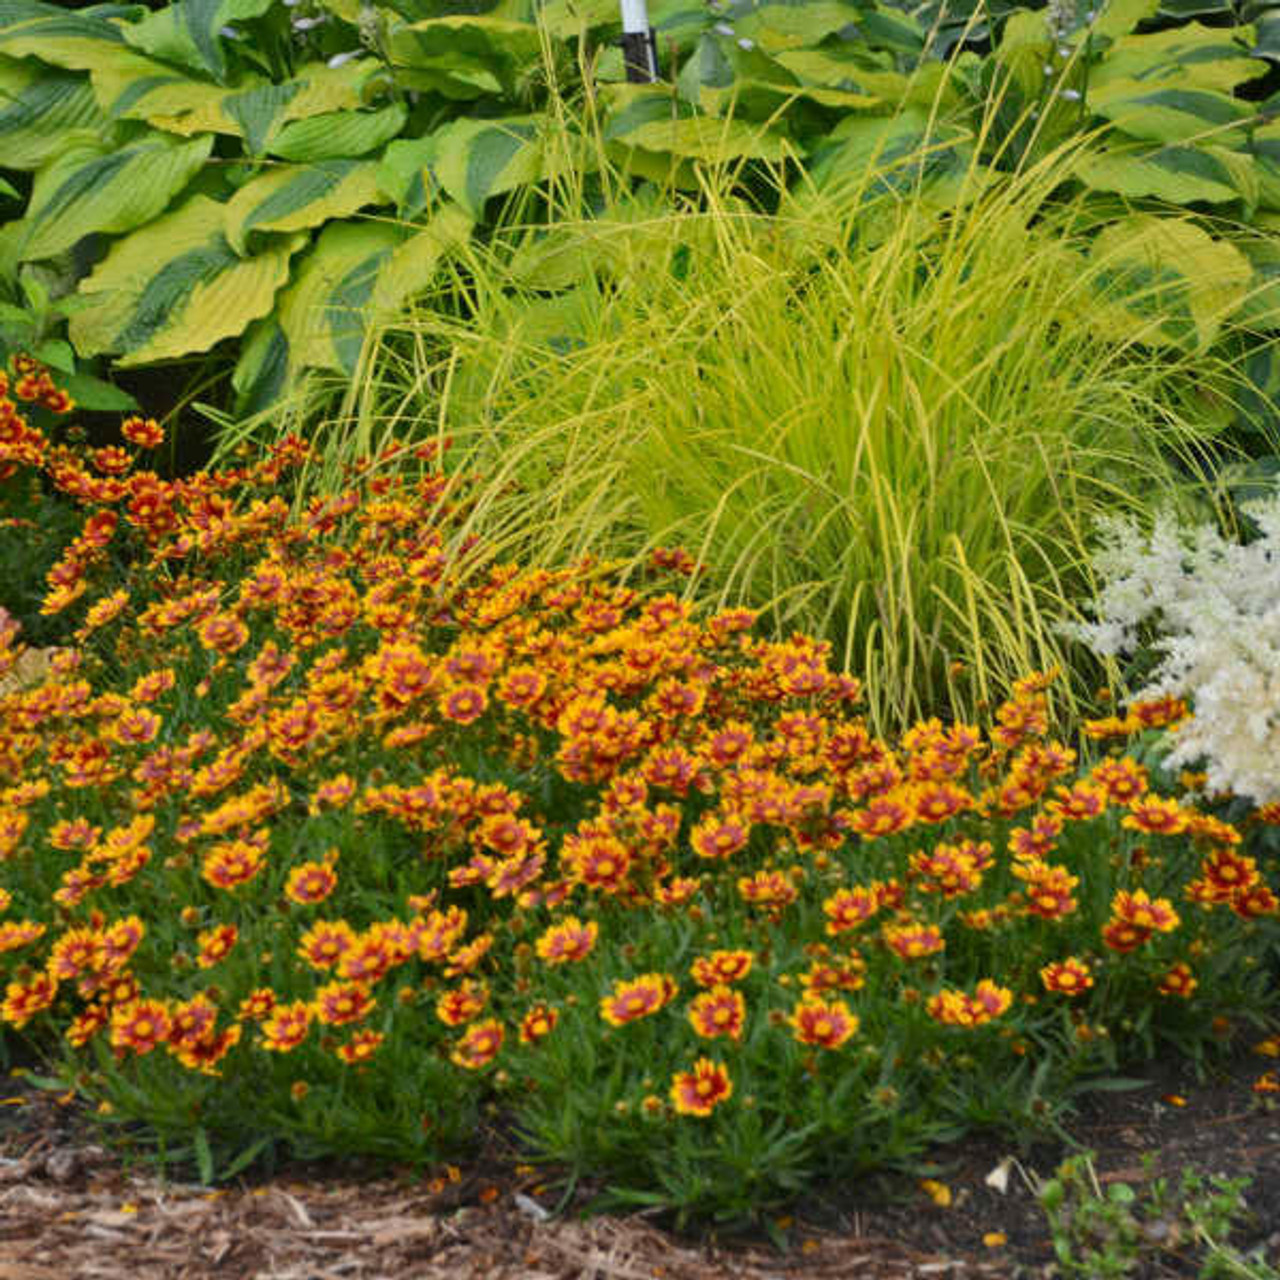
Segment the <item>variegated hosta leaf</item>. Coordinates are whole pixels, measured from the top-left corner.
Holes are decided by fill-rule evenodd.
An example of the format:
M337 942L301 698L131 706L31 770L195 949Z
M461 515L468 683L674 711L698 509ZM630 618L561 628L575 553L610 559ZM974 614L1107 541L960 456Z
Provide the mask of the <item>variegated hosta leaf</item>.
M617 0L546 0L541 9L542 20L553 37L567 40L578 37L580 32L594 32L603 27L620 27L620 12Z
M418 228L382 223L334 223L324 229L305 258L298 264L288 288L279 297L274 318L279 334L260 333L238 372L240 390L245 391L264 376L289 378L303 368L320 368L354 375L370 327L394 314L408 298L430 286L444 257L466 241L474 223L462 210L446 204L426 226Z
M769 54L787 49L815 47L830 34L857 23L868 16L867 7L855 5L838 0L812 0L802 6L784 3L767 3L729 18L735 37L749 39Z
M57 5L37 3L32 0L5 0L0 6L0 54L14 58L35 57L47 64L71 70L87 70L106 51L124 46L124 37L119 26L105 18L89 12L70 11Z
M37 172L26 217L22 259L37 260L61 253L92 232L127 232L155 218L201 169L211 152L212 138L208 135L186 142L160 134L150 134L121 147L84 143L63 150Z
M1103 58L1089 69L1089 90L1091 99L1100 91L1117 82L1137 81L1149 89L1157 87L1210 90L1228 93L1241 84L1266 74L1268 64L1249 54L1250 27L1208 28L1194 21L1178 27L1154 33L1123 36L1114 43Z
M278 132L290 122L329 113L361 108L361 87L377 67L372 62L354 62L332 69L321 63L305 64L292 79L275 84L253 74L243 74L232 89L184 74L131 50L112 55L90 73L102 109L112 116L145 120L158 128L188 136L206 131L243 137L250 154L261 154Z
M271 168L239 189L227 204L227 239L238 252L243 252L250 232L288 232L317 226L330 219L347 217L367 205L379 202L376 160L334 159L307 165L282 165Z
M1201 227L1188 220L1137 213L1104 229L1092 245L1090 281L1098 296L1097 308L1090 307L1091 322L1117 338L1204 351L1215 341L1224 321L1239 308L1250 288L1254 273L1250 261L1233 244L1215 239Z
M203 72L221 81L225 79L228 70L225 49L228 39L221 31L239 21L255 18L266 12L277 0L181 0L181 3L171 3L123 27L125 37L132 46L149 55Z
M254 257L244 258L233 250L225 236L226 206L203 196L194 196L170 213L116 243L79 289L92 304L71 317L68 334L82 357L103 352L124 352L120 365L143 364L209 349L218 341L241 334L252 321L271 311L277 291L289 276L289 258L305 241L305 235L273 237Z
M1090 85L1088 99L1089 109L1109 120L1130 136L1161 142L1209 141L1224 146L1239 145L1244 139L1243 123L1255 115L1250 106L1216 90L1152 83L1144 78L1112 81L1100 87Z
M336 158L361 156L381 149L401 132L409 115L403 103L394 103L379 110L364 112L348 110L328 113L289 123L279 130L267 148L273 155L295 163L309 163Z
M1202 202L1219 204L1239 200L1251 205L1258 198L1257 176L1248 157L1219 147L1182 145L1153 146L1146 142L1112 143L1103 150L1085 153L1072 165L1075 176L1089 188L1115 192L1130 198L1152 197L1176 204Z
M541 63L541 39L536 25L487 16L453 15L406 25L393 25L388 40L388 54L397 71L397 80L411 88L439 92L448 97L466 100L490 94L511 95L521 76Z
M98 107L88 80L84 76L43 67L35 61L0 58L0 161L6 169L33 170L68 143L109 137L111 125Z
M673 102L669 89L648 85L610 85L600 91L608 112L603 135L606 141L651 153L714 163L746 157L780 161L789 151L786 139L772 130L740 121L695 114L693 108L681 101Z
M1271 122L1257 127L1251 135L1250 146L1259 185L1259 204L1265 209L1280 210L1280 122Z
M971 176L975 160L971 136L964 130L938 124L925 112L910 108L891 117L849 117L842 121L818 150L808 172L813 184L822 193L861 200L879 195L929 190L934 200L940 200L944 206L959 198Z

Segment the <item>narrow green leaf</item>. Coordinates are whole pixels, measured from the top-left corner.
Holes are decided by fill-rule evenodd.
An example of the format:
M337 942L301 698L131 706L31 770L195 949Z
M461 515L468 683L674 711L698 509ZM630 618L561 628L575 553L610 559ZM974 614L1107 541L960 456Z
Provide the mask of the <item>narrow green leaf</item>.
M193 1142L196 1158L198 1174L202 1185L209 1186L214 1183L214 1162L207 1132L203 1126L197 1126L194 1133Z

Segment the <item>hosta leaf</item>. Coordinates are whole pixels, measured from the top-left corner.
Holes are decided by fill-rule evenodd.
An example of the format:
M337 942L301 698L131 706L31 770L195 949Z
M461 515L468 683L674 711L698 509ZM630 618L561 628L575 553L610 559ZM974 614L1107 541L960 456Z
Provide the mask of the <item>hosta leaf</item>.
M1248 47L1249 28L1209 28L1193 21L1183 26L1148 34L1128 35L1118 39L1103 58L1089 69L1089 93L1091 101L1100 91L1117 82L1137 82L1149 87L1229 91L1266 73L1268 64L1250 55Z
M356 110L362 106L361 87L373 72L373 63L352 63L331 69L322 64L307 64L291 79L276 85L246 74L230 89L187 78L155 83L145 96L136 96L125 114L143 118L156 127L186 135L207 131L242 136L253 153L258 154L269 146L276 133L290 122L337 111ZM95 73L95 88L100 77Z
M1233 16L1233 8L1231 0L1161 0L1159 11L1160 15L1181 22L1193 17L1214 15Z
M43 67L33 61L14 61L0 58L0 161L5 169L33 170L70 142L105 137L111 124L99 109L88 81L84 76Z
M1257 330L1280 330L1280 244L1272 237L1243 235L1234 241L1235 246L1248 260L1253 270L1253 276L1248 290L1236 314L1236 320L1245 327Z
M207 136L184 142L157 133L117 148L85 143L67 148L37 172L26 219L22 255L25 261L51 257L71 247L84 236L94 232L126 232L145 223L161 213L202 167L211 152L212 139Z
M836 0L812 0L801 6L786 4L763 4L731 19L736 37L749 39L771 54L786 49L814 47L826 37L867 17L866 9Z
M270 311L277 291L288 277L290 255L305 242L305 236L275 236L258 255L245 259L234 251L225 237L226 206L198 195L143 229L119 241L79 288L95 304L73 315L68 333L81 356L109 351L124 352L120 365L141 364L206 350L220 340L241 334L252 321Z
M616 0L548 0L543 5L541 11L543 21L552 35L562 39L576 38L581 31L593 32L603 27L620 27L620 11Z
M414 88L434 90L452 98L469 99L491 93L511 95L521 75L541 62L541 39L536 25L485 16L454 15L391 28L387 48L392 64L403 72L396 77Z
M1159 7L1159 0L1107 0L1099 6L1100 10L1091 26L1091 30L1094 35L1114 40L1127 35L1142 21L1154 17Z
M181 0L181 3L171 3L145 16L138 22L124 25L124 36L132 46L154 57L202 71L221 81L225 79L228 70L225 49L228 39L220 33L237 22L258 17L269 9L276 0Z
M1255 114L1249 105L1216 90L1187 87L1154 85L1141 80L1114 80L1100 87L1089 85L1088 104L1091 110L1107 119L1131 136L1159 142L1183 142L1193 140L1209 140L1221 145L1232 145L1243 141L1243 131L1239 126Z
M418 229L382 224L335 223L324 230L280 297L274 314L255 324L242 348L233 379L242 413L263 409L284 393L294 378L305 368L322 368L349 375L354 373L370 326L398 312L408 298L431 285L445 256L469 238L473 220L454 205L444 205L426 226Z
M281 295L278 310L279 324L288 344L288 356L291 367L323 368L349 374L354 373L365 337L370 301L380 272L405 236L401 228L384 224L362 224L339 222L325 228L304 260L299 263L289 288Z
M1258 14L1253 23L1256 39L1251 51L1255 57L1267 59L1272 62L1280 61L1280 12L1275 9L1267 9Z
M1137 213L1104 229L1091 246L1091 281L1099 296L1096 314L1090 309L1091 320L1103 331L1157 345L1166 344L1196 350L1206 350L1216 338L1224 320L1243 303L1255 273L1249 259L1231 243L1215 239L1201 227L1188 220ZM1135 321L1146 320L1147 325L1135 333Z
M648 85L613 85L602 89L601 94L609 109L604 131L605 140L650 152L694 160L715 162L744 157L778 160L788 153L786 140L771 130L737 121L694 114L693 109L683 102L674 103L668 89Z
M848 117L833 130L827 142L816 153L808 174L819 191L876 194L903 193L927 186L959 192L973 166L974 156L971 136L964 130L938 125L924 112L911 108L891 117Z
M582 147L575 158L571 149L547 151L538 116L527 116L485 120L467 118L452 122L431 134L429 151L418 151L418 160L429 167L431 177L470 214L479 218L488 199L494 195L547 179L573 168L590 168L590 159Z
M402 131L408 116L407 108L402 103L395 103L379 110L367 112L343 111L324 114L286 124L275 136L268 148L273 155L297 163L307 163L334 158L360 156L382 148Z
M69 11L56 5L15 3L11 0L0 8L0 54L16 58L32 56L47 64L70 70L85 70L93 66L102 53L124 45L124 37L119 26L103 17L88 13Z
M378 202L377 162L355 159L333 159L306 165L282 165L250 180L229 200L227 208L227 239L238 252L243 252L248 235L254 231L292 231L316 226L330 219L349 216L364 206Z
M188 135L209 131L229 133L238 131L234 124L221 114L221 104L227 96L226 88L194 77L178 68L125 47L105 54L90 70L90 77L97 100L103 111L112 118L145 120L152 124L165 117L167 130ZM250 86L260 82L251 79Z
M1247 204L1257 196L1256 176L1251 171L1248 158L1222 148L1207 146L1170 145L1154 147L1147 142L1111 144L1104 150L1084 154L1073 164L1073 172L1084 185L1098 190L1113 191L1130 198L1152 197L1177 204L1220 203L1243 199Z

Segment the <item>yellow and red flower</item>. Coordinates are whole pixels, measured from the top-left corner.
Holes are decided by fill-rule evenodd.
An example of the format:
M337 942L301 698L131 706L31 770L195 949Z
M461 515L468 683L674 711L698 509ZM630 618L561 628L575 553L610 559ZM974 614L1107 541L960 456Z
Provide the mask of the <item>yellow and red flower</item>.
M796 1040L803 1044L834 1050L839 1048L856 1033L859 1027L859 1020L842 1000L825 1000L807 995L795 1007L788 1020Z
M492 1061L501 1049L504 1039L504 1028L497 1019L487 1019L470 1025L449 1056L455 1064L469 1070L481 1069Z
M595 921L584 923L576 917L569 916L549 928L537 939L535 946L537 955L547 964L555 965L584 959L594 948L599 928Z
M613 992L600 1000L600 1016L612 1026L619 1027L659 1011L674 998L678 989L670 975L659 973L647 973L632 979L615 980Z
M753 953L746 950L715 950L709 956L697 957L690 968L694 980L700 987L712 987L731 984L745 978L751 971L754 961Z
M689 1021L697 1034L705 1038L711 1038L726 1035L735 1040L740 1039L745 1023L746 1006L741 994L727 985L717 985L699 994L691 1001L688 1012Z
M1081 994L1095 984L1088 964L1073 957L1068 957L1062 961L1050 963L1039 970L1041 981L1047 991L1073 996Z
M727 1069L721 1064L706 1058L698 1058L691 1071L674 1074L670 1092L670 1097L678 1114L703 1117L710 1115L713 1110L732 1095L733 1085Z

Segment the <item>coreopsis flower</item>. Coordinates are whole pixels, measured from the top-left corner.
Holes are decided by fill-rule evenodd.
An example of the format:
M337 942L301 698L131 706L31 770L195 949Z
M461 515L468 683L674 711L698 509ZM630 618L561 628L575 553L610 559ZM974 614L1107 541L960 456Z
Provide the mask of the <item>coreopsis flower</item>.
M65 1033L65 1038L73 1047L82 1048L97 1034L109 1024L110 1010L108 1006L94 1003L90 1005L72 1019Z
M260 871L265 863L265 850L259 845L243 840L233 840L216 844L204 857L201 872L202 878L213 887L228 890L233 890L251 881Z
M535 947L538 957L548 964L555 965L584 959L594 948L598 933L598 925L594 920L585 924L576 917L568 916L546 930L536 941Z
M927 1001L926 1008L930 1016L942 1024L970 1028L984 1025L1007 1011L1012 1002L1012 990L998 986L989 979L982 979L972 994L945 988Z
M858 1031L859 1020L842 1000L826 1000L807 995L795 1008L788 1020L796 1040L804 1044L834 1050L840 1047Z
M1100 784L1086 780L1079 780L1070 787L1055 787L1055 798L1048 801L1045 806L1047 812L1064 821L1079 821L1088 820L1102 815L1106 810L1109 798L1108 790Z
M689 1005L688 1018L697 1035L708 1038L726 1035L735 1040L740 1039L745 1022L746 1005L740 993L725 985L717 985L697 995Z
M26 982L11 982L6 985L5 997L0 1007L0 1018L15 1028L21 1028L39 1013L50 1008L57 997L58 985L57 979L47 973L39 973Z
M1065 867L1034 861L1015 864L1013 870L1015 875L1025 882L1026 912L1052 922L1061 919L1077 910L1078 901L1072 894L1080 878L1070 875Z
M47 839L51 847L64 851L79 849L91 849L95 847L102 833L102 827L92 826L86 818L81 817L74 820L62 820L55 823L50 829Z
M745 901L764 908L772 915L776 915L797 900L799 891L791 877L783 870L759 871L752 875L738 878L737 885L739 895Z
M340 1026L363 1020L375 1006L377 1002L365 985L357 982L334 981L326 984L317 990L311 1002L311 1008L314 1015L323 1025Z
M483 715L487 707L487 696L483 686L467 683L457 686L441 694L437 702L437 709L443 718L458 725L467 726L473 723Z
M1268 886L1258 883L1234 894L1230 900L1230 906L1233 913L1243 919L1250 920L1280 914L1280 901Z
M754 953L744 950L715 950L709 956L697 957L690 968L694 980L700 987L712 987L731 984L745 978L751 971L754 961Z
M855 886L847 889L840 889L822 902L823 910L828 919L825 929L828 934L833 936L858 927L878 911L882 904L874 888Z
M1081 994L1095 984L1088 964L1073 957L1069 957L1061 961L1050 963L1039 970L1040 980L1047 991L1073 996Z
M366 1029L356 1032L350 1040L334 1049L336 1054L346 1065L356 1065L368 1061L378 1050L385 1041L385 1034Z
M285 887L285 895L294 903L300 905L313 905L323 901L330 896L337 884L337 873L328 862L306 862L289 871Z
M201 932L197 936L197 951L196 960L199 968L211 968L225 958L235 945L238 938L238 927L233 924L223 924Z
M497 1019L487 1019L476 1023L472 1023L450 1053L450 1059L457 1065L469 1070L479 1069L489 1064L497 1055L504 1041L504 1028Z
M269 1015L276 1007L278 1002L275 992L268 988L256 988L240 1002L237 1014L238 1019L259 1021Z
M133 915L106 925L100 932L100 952L103 966L112 971L119 971L133 955L145 936L146 928L140 918Z
M589 836L571 835L566 838L561 851L561 864L568 879L589 889L607 893L618 893L625 887L632 862L631 854L623 843L612 836L602 834Z
M242 1027L233 1024L216 1033L211 1031L202 1037L176 1047L171 1046L171 1050L180 1063L189 1069L211 1076L220 1076L218 1064L242 1038Z
M1189 999L1198 985L1198 980L1194 977L1190 966L1183 962L1178 962L1165 972L1158 985L1158 991L1164 995L1171 995Z
M356 934L348 923L340 921L317 921L301 936L296 954L317 969L330 969L356 945Z
M559 1011L545 1004L540 1003L533 1006L522 1018L519 1033L520 1043L527 1045L536 1044L551 1034L559 1020Z
M686 904L700 891L702 884L702 877L675 877L654 887L653 893L655 902L667 907L677 907Z
M865 987L866 962L856 950L839 960L815 959L807 970L798 977L805 994L817 997L828 991L856 991Z
M615 980L613 993L600 1000L600 1016L611 1025L617 1028L657 1012L673 999L677 992L677 986L669 975L658 973L647 973L632 979Z
M298 1000L288 1004L277 1004L261 1021L262 1047L269 1051L283 1053L293 1051L305 1040L310 1028L312 1016L311 1006L305 1001Z
M460 1026L472 1020L484 1010L488 1001L488 992L481 986L467 984L461 987L444 992L436 1001L436 1016L448 1026Z
M974 799L965 788L945 780L920 784L913 789L914 815L920 821L931 824L944 822L958 813L962 813L974 806Z
M1139 889L1134 891L1118 890L1114 896L1111 905L1111 912L1114 919L1147 931L1172 932L1180 925L1180 919L1169 900L1164 898L1151 899L1145 890Z
M1193 900L1211 903L1230 902L1236 895L1246 892L1261 881L1255 859L1238 854L1230 846L1215 849L1203 858L1200 865L1201 877L1186 886L1187 896Z
M418 941L417 946L419 958L425 961L442 961L453 951L466 929L468 916L464 909L452 906L443 912L433 908L426 917L419 917L415 923Z
M247 641L249 637L248 628L241 618L232 613L213 613L204 619L197 629L197 636L203 647L217 653L227 655L237 652Z
M945 940L941 930L937 925L921 923L916 921L909 921L899 924L885 924L880 931L886 944L902 959L909 960L921 958L936 954L945 949Z
M746 847L751 835L751 823L741 815L730 813L710 814L696 825L690 833L690 845L699 856L707 860L726 859Z
M1148 793L1137 797L1129 803L1129 812L1122 820L1123 827L1149 834L1175 835L1185 831L1189 826L1190 814L1184 810L1175 798L1164 798Z
M217 1007L203 994L198 994L188 1001L175 1004L170 1011L170 1026L167 1039L171 1050L188 1046L204 1038L211 1033L217 1018Z
M140 999L117 1005L111 1010L110 1041L113 1048L119 1052L128 1050L139 1056L149 1053L159 1044L166 1042L170 1034L171 1024L168 1010L163 1002L151 999Z
M973 892L980 887L983 877L974 856L954 845L942 844L930 852L918 851L911 856L910 863L912 870L921 880L920 888L927 892L937 892L950 899Z
M165 436L164 430L155 419L133 415L126 418L121 426L121 433L126 441L138 447L151 449L159 447L164 442Z
M911 825L915 817L913 798L908 789L897 789L892 792L870 798L864 808L853 811L851 823L855 831L865 839L874 839L890 836L906 829Z
M732 1095L733 1085L727 1069L721 1064L706 1058L700 1058L694 1064L693 1071L676 1073L673 1077L670 1094L676 1113L683 1115L705 1117Z
M1127 805L1147 792L1149 784L1147 770L1128 756L1117 759L1108 759L1095 766L1090 775L1091 779L1106 790L1109 800L1114 803Z

